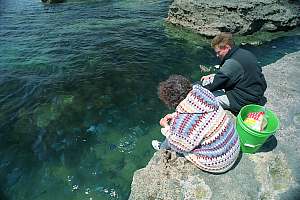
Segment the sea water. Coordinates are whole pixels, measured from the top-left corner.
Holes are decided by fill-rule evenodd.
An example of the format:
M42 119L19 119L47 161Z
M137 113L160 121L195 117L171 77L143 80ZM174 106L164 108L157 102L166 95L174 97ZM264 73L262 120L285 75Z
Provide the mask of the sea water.
M145 166L154 153L151 144L151 139L162 139L158 122L163 115L169 112L157 97L157 87L159 82L165 79L171 74L182 74L197 82L202 75L199 70L200 64L210 67L219 63L209 45L209 41L166 24L164 19L167 15L170 0L157 1L153 0L113 0L109 1L99 0L70 0L65 3L52 5L42 4L40 0L0 0L0 199L25 200L75 200L128 199L133 172ZM300 37L296 34L265 43L257 47L244 46L257 55L260 65L268 64L291 52L299 51Z

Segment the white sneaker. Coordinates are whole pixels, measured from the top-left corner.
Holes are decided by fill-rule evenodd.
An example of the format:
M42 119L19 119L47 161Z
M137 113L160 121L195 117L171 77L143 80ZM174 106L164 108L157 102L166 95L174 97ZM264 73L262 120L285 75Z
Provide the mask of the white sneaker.
M152 147L156 150L160 150L160 145L162 143L157 140L152 140Z

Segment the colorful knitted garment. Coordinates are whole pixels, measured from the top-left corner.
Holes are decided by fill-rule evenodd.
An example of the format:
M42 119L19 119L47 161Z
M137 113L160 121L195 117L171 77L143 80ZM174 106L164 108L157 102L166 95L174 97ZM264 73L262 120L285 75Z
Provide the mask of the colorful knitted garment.
M181 153L189 160L201 169L205 171L219 173L224 172L230 169L236 160L238 156L240 148L238 135L235 129L234 124L230 118L219 104L214 96L211 92L199 85L194 85L192 91L190 91L186 98L177 106L175 114L169 126L165 128L162 128L162 132L166 137L170 144L172 150Z

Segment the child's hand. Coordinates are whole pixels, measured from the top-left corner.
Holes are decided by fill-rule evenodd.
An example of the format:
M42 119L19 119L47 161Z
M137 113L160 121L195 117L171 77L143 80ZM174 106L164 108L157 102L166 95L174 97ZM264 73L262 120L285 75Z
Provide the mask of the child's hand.
M208 74L210 75L203 76L201 77L201 81L206 80L213 78L215 74Z
M168 120L166 118L162 118L160 121L160 125L163 127L169 126L168 125Z
M173 114L168 114L160 120L160 125L163 127L165 127L169 125L169 123L173 118L174 117Z
M159 123L161 123L159 124L163 127L165 127L165 126L167 122L164 118L162 118Z

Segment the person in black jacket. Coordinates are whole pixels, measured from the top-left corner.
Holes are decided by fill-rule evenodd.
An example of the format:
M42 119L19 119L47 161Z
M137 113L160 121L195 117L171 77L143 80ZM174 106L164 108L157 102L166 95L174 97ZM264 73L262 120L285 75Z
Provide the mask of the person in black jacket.
M256 57L249 51L235 46L231 33L221 33L212 39L211 45L214 49L218 58L221 60L220 67L216 74L212 74L207 76L203 76L201 79L203 86L212 92L218 100L223 108L231 111L235 114L237 114L243 106L250 104L264 105L266 102L266 98L264 97L264 93L267 87L267 83L262 72L262 68L258 66Z

